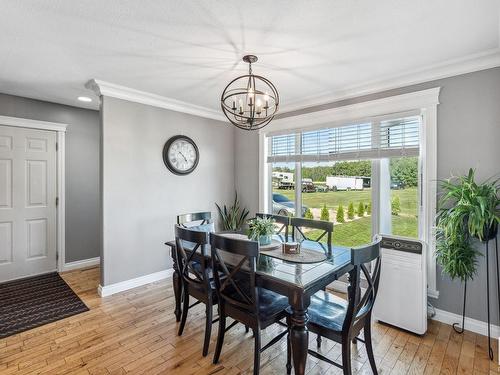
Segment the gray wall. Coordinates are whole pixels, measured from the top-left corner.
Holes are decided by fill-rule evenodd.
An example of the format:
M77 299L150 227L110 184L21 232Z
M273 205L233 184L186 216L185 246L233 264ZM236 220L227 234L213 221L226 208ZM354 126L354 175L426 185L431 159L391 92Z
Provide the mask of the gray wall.
M99 224L99 113L95 111L3 94L0 94L0 115L63 123L68 124L66 138L66 263L100 256Z
M259 144L259 139L258 132L254 131L248 131L236 128L234 132L235 162L235 186L242 205L249 209L250 213L248 217L252 217L258 211L259 203L259 160L258 156Z
M173 229L177 214L200 211L211 211L216 219L215 202L229 203L234 195L234 128L225 123L104 96L102 107L102 177L103 263L103 286L164 270L171 267L169 251L163 242L174 239ZM200 161L195 171L186 176L176 176L167 170L162 159L162 147L170 137L178 134L187 135L197 143L200 153Z
M309 109L283 114L283 118L330 108L339 107L359 102L441 86L440 103L438 107L438 179L446 178L453 174L465 173L469 167L477 168L477 176L480 180L500 173L500 68L486 70L412 86L310 108ZM236 186L247 194L246 201L254 211L258 208L258 197L255 193L258 189L258 145L244 146L248 135L236 133L235 144L240 146L245 153L237 156L236 172L245 167L245 173L236 173ZM466 315L486 322L486 275L485 259L481 257L478 277L468 285L468 302ZM430 300L437 307L457 314L461 313L462 290L463 286L460 282L452 281L438 271L437 287L440 293L439 300ZM492 313L492 322L498 322L498 302L496 296L496 285L492 285L491 291ZM495 275L492 263L490 275Z

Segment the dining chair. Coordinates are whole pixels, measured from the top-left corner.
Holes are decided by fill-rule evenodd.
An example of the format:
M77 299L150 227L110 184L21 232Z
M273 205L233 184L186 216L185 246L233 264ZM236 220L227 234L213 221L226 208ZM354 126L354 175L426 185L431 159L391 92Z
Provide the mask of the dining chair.
M287 297L281 295L260 287L256 286L256 260L259 254L258 242L254 241L234 239L226 236L210 233L212 268L220 272L214 272L214 276L219 307L219 326L217 342L213 362L214 364L218 363L223 345L225 332L239 322L251 328L254 334L254 375L259 374L260 366L260 354L287 334L287 330L284 330L263 347L261 345L261 331L269 326L282 320L286 315L286 309L289 305ZM231 317L235 321L226 329L226 317Z
M339 343L342 345L342 365L309 348L308 353L317 358L342 369L345 375L352 375L351 364L351 342L361 341L365 344L369 361L373 374L377 374L376 366L373 351L371 333L371 320L372 310L377 293L379 283L381 266L380 249L381 236L377 236L371 244L351 249L351 263L353 267L349 274L348 297L347 301L325 291L321 291L313 295L308 310L309 320L307 326L309 331ZM290 341L288 340L288 346L287 374L291 373L290 348ZM366 289L362 293L361 286L361 273L366 280ZM364 333L364 339L358 337L362 329ZM374 260L376 264L372 267ZM370 266L372 272L368 271Z
M288 241L290 221L290 217L282 215L269 214L265 213L256 213L256 216L262 218L269 218L273 219L276 223L280 225L277 229L275 233L277 235L284 241Z
M212 223L211 212L199 212L195 213L191 213L183 214L177 216L177 224L183 227L189 227L194 223L199 221L199 225L203 225Z
M319 245L318 248L326 250L330 256L332 252L333 230L334 226L332 222L326 221L293 217L291 218L292 234L292 240L295 241L305 240L315 242ZM319 230L320 232L315 231L311 232L303 229L308 229ZM321 241L326 237L326 242Z
M182 335L186 322L189 309L201 303L205 304L206 321L205 324L205 334L202 355L206 356L208 352L211 334L213 319L213 307L217 302L217 295L214 288L211 268L208 256L209 234L204 231L197 231L182 227L181 225L175 225L175 233L178 267L181 277L183 289L183 303L182 314L178 334L180 337ZM194 304L189 305L190 296L197 300ZM189 251L186 251L185 245L188 241L190 244ZM194 260L198 253L196 261Z

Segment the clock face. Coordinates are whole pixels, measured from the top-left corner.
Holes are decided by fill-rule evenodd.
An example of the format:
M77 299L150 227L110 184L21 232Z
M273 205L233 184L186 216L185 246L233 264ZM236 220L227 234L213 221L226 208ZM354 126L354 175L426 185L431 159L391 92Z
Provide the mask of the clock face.
M163 151L163 156L164 162L169 170L174 173L180 175L190 174L196 167L198 163L199 157L198 149L194 141L187 137L178 135L171 138L165 144Z

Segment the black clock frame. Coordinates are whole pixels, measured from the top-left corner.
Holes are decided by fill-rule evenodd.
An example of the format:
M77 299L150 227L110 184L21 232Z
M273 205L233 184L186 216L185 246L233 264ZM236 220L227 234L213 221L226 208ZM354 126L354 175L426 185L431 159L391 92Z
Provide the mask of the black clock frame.
M194 171L198 164L199 160L199 150L195 142L190 138L186 136L182 135L176 135L167 140L163 148L162 154L164 163L168 170L173 173L180 176L189 174ZM168 158L168 151L173 142L181 139L189 143L194 147L196 154L196 158L194 163L192 167L184 171L180 171L173 166L170 162Z

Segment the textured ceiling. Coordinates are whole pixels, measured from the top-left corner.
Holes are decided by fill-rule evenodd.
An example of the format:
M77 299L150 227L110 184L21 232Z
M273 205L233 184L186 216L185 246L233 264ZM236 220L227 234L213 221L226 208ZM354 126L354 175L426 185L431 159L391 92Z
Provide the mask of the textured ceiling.
M424 1L398 0L251 1L87 0L0 0L0 92L80 106L97 107L96 100L88 106L75 100L78 95L93 95L83 86L88 80L94 78L211 108L217 109L221 91L229 80L246 71L246 65L239 60L246 53L256 53L260 58L253 71L266 76L276 84L285 110L308 100L387 78L499 49L499 2L495 0L428 0Z

